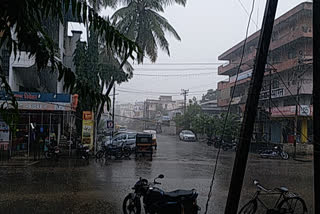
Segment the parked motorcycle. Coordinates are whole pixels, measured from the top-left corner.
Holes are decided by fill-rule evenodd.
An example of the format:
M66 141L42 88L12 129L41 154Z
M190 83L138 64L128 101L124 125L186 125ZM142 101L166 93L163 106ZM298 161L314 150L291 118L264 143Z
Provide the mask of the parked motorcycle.
M221 147L222 147L223 151L225 151L232 150L237 151L237 142L234 140L231 141L233 142L227 142L223 143Z
M103 157L110 158L113 156L117 159L119 159L123 157L129 158L133 152L133 150L128 146L124 146L123 143L118 144L120 145L107 144L109 145L102 145L102 149L101 150L97 152L96 157L97 159L101 159Z
M212 146L213 144L213 139L211 138L207 138L207 144L208 146Z
M147 214L166 214L170 213L175 214L197 214L200 209L197 204L197 199L198 193L194 190L178 190L171 192L165 192L159 188L154 186L162 184L158 182L157 183L156 179L161 179L165 176L161 174L150 183L147 179L140 178L133 188L134 192L127 195L123 202L123 213L128 214L132 213L139 214L141 213L141 202L140 198L143 197L143 201L145 212Z
M61 152L59 147L57 146L53 146L49 145L48 148L48 149L49 150L45 151L44 155L47 160L50 159L54 159L56 161L60 160L59 159L59 155Z
M90 150L89 147L82 144L78 144L77 151L76 149L77 157L78 157L87 161L88 161L90 156L89 154Z
M271 158L280 157L285 160L287 160L289 158L289 154L287 152L283 151L283 149L282 145L279 145L272 148L273 149L268 149L264 150L259 153L261 158Z

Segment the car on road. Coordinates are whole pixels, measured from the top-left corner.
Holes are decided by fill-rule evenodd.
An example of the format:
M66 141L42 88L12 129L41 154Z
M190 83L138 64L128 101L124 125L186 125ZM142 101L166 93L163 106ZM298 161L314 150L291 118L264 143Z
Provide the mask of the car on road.
M185 141L196 141L196 136L192 131L188 130L182 130L179 135L180 140Z
M157 148L157 142L156 133L158 133L154 130L145 130L142 132L152 134L152 147L153 145L156 150Z
M119 133L105 143L106 144L120 145L121 142L122 144L123 142L124 146L129 146L132 150L135 146L136 142L136 134L138 133L132 132L127 132L123 133Z

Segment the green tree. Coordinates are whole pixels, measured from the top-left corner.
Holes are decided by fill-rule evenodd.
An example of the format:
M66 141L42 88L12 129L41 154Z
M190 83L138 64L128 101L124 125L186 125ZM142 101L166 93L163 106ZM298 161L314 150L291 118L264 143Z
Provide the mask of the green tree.
M42 21L46 19L58 20L59 22L64 23L64 16L69 10L70 6L74 17L77 17L78 20L85 23L90 22L95 32L100 35L104 35L106 44L116 50L124 56L134 58L133 52L140 54L141 52L135 42L131 41L112 26L109 21L101 17L92 7L88 6L86 1L74 0L2 0L0 10L0 31L1 33L0 48L6 48L10 53L13 52L16 58L19 52L22 48L29 53L29 57L35 57L35 62L39 72L47 67L50 61L52 71L59 71L59 79L65 78L65 88L72 90L75 83L75 77L70 68L65 67L62 63L56 56L58 49L56 44L48 35L42 25ZM8 101L4 103L0 106L0 112L5 121L10 125L15 122L8 112L17 115L18 113L18 107L1 66L0 67L1 89L5 91L9 96ZM91 96L97 96L92 90ZM98 94L97 98L102 98Z
M170 56L169 43L166 37L166 33L172 34L176 39L180 41L181 39L175 29L169 24L168 20L159 14L160 12L164 12L164 8L169 5L176 3L183 5L186 5L186 0L120 0L118 1L126 6L116 11L111 18L116 24L118 30L129 38L136 42L142 50L144 54L148 56L152 62L156 62L158 55L158 46L163 50ZM144 58L140 58L141 62Z

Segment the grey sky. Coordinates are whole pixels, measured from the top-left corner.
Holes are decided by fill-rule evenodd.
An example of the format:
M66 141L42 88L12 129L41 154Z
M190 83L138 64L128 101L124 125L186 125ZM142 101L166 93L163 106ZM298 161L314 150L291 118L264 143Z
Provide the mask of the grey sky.
M181 42L175 40L168 35L170 43L171 57L166 56L163 52L160 53L157 63L191 63L196 62L212 63L219 62L217 58L222 53L244 39L248 16L238 0L225 0L221 1L213 0L188 0L186 8L179 6L172 6L167 8L165 13L163 14L175 28L182 38ZM175 93L174 99L183 99L178 93L183 89L190 89L190 98L194 95L199 98L206 90L211 88L215 89L218 81L226 79L226 76L217 76L217 69L218 65L178 65L147 65L136 66L135 74L168 74L170 75L175 74L202 73L199 75L192 75L163 77L153 76L134 76L128 83L124 83L116 87L122 91L117 91L117 100L122 103L142 101L148 98L156 98L161 94L157 92ZM296 6L304 0L279 0L277 17ZM261 24L266 0L256 0L253 18L260 28ZM240 0L249 12L251 8L252 0ZM250 33L256 32L257 28L255 24L251 22L250 29ZM102 15L109 15L113 12L109 10L105 10ZM199 70L198 68L212 68L212 70ZM153 71L156 69L165 69L169 69L165 71ZM187 67L188 71L176 71ZM124 91L134 91L134 93L124 92ZM193 72L191 68L196 68ZM173 68L175 70L168 70Z

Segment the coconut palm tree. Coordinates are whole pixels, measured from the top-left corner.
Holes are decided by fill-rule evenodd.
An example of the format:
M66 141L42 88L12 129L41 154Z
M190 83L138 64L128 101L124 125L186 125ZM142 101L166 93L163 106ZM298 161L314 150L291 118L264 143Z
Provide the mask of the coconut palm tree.
M163 50L170 56L169 43L166 37L166 33L172 34L176 39L180 41L181 39L175 29L169 24L168 20L158 13L164 12L165 7L174 3L177 3L182 5L186 5L186 0L120 0L118 1L126 6L116 11L111 18L119 31L138 44L142 51L149 57L152 62L156 62L158 55L158 46ZM140 61L144 60L141 56Z

